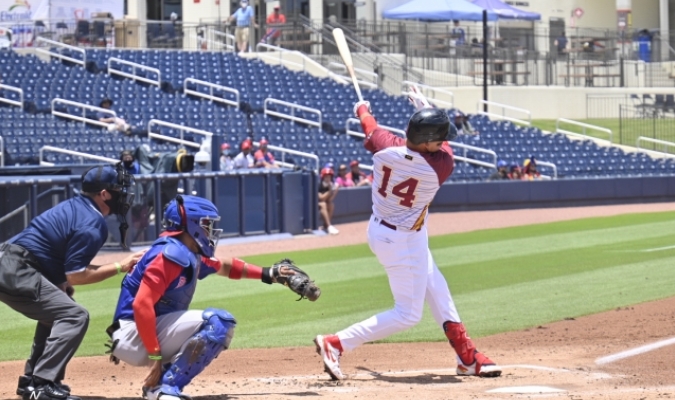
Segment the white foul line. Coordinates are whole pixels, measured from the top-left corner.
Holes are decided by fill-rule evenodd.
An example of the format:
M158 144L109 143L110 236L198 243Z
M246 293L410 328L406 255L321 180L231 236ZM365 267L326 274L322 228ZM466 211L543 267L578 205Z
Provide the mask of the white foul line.
M642 252L651 252L660 251L664 250L675 249L675 245L670 246L657 248L654 248L642 250Z
M634 356L658 349L670 345L675 344L675 337L659 341L646 345L624 351L596 359L595 363L599 365L607 364L613 362L626 358Z

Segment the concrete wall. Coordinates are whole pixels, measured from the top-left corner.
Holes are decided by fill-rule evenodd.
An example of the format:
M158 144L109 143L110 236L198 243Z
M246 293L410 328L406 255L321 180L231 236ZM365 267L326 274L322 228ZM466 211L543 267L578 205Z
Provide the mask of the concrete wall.
M659 12L659 0L633 0L632 5L632 27L635 29L652 29L660 27ZM671 10L670 14L672 15L675 10Z
M195 0L183 0L182 2L183 22L198 23L202 21L215 22L219 19L219 15L221 20L226 20L235 10L230 9L230 0L197 0L200 2L195 4ZM252 1L251 4L254 5L257 1ZM216 4L218 2L221 4Z

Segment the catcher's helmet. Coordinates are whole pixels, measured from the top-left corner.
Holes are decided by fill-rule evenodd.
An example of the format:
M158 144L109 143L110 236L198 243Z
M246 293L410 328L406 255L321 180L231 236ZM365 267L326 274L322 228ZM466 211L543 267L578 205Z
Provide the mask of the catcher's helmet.
M450 122L446 112L436 108L425 108L414 113L409 120L406 136L408 140L414 144L419 144L427 142L453 140L457 134L457 128Z
M165 209L163 223L165 230L174 232L178 231L187 232L196 242L201 250L201 254L207 257L212 257L222 229L215 229L215 225L220 219L216 206L210 201L200 197L188 195L183 196L178 195L175 199L168 203Z

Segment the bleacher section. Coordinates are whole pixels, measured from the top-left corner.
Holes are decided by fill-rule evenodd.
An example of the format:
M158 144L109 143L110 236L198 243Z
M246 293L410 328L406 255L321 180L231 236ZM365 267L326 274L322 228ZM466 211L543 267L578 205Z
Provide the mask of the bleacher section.
M221 134L235 149L243 138L253 136L256 140L265 135L273 145L317 154L323 162L346 163L354 159L370 165L370 155L362 146L361 139L345 134L345 123L352 115L353 89L328 78L317 78L303 72L294 72L253 59L242 58L230 53L150 50L87 50L87 58L101 70L106 70L108 58L114 57L159 69L163 79L177 89L176 93L125 79L115 79L104 73L91 73L79 66L67 66L58 61L44 62L32 56L20 56L10 51L0 52L0 75L4 84L20 87L25 91L25 101L34 102L40 112L51 110L51 100L57 97L94 105L105 97L111 98L118 115L142 131L153 118ZM521 128L507 122L493 122L482 116L473 116L471 122L481 133L476 136L459 136L458 142L495 151L500 159L520 164L530 155L557 165L559 177L580 177L671 173L675 172L675 162L671 159L653 159L643 153L627 153L617 147L601 147L591 141L572 140L565 136L544 134L536 128ZM0 107L0 128L9 158L7 163L35 163L40 146L47 144L116 158L121 150L135 147L149 140L109 133L104 129L55 118L45 113L32 114L16 108ZM374 114L382 125L404 128L412 110L405 97L389 95L379 90L364 90L364 98L371 101ZM323 123L322 129L263 115L263 102L269 97L318 109L322 112ZM193 78L237 89L241 96L242 108L223 106L181 94L185 78ZM484 180L493 170L459 162L452 180ZM64 155L50 155L48 161L59 163L80 161ZM481 161L493 162L486 154L468 151L465 156ZM174 149L175 145L156 142L152 144L159 152ZM309 166L308 161L291 157L295 163ZM177 136L176 132L162 128L161 133ZM295 115L311 118L310 114L299 111ZM122 71L131 72L123 65Z

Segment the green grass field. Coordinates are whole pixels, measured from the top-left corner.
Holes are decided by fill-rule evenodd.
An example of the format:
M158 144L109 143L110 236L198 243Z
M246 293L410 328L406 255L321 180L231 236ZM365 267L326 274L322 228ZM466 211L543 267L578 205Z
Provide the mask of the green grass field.
M580 122L605 128L612 130L612 143L632 146L636 146L636 141L639 136L644 136L675 143L675 119L671 118L646 119L636 118L624 119L623 124L617 119L597 119L577 120ZM552 132L556 132L556 120L533 120L532 125L545 131ZM653 150L675 153L675 147L670 146L666 146L650 143L643 143L641 147ZM610 137L604 132L587 129L585 135L607 140ZM565 123L561 123L561 129L577 133L583 133L581 127Z
M575 317L675 295L675 212L607 217L432 237L430 241L435 260L448 280L460 313L472 336L477 337L534 326L569 317ZM322 297L315 303L299 301L285 288L278 285L268 286L256 281L232 281L216 276L201 281L192 307L199 310L210 306L224 308L233 313L239 322L233 343L233 348L295 346L309 346L317 333L330 333L391 307L392 300L385 274L366 244L285 254L311 274L322 287ZM77 355L103 355L106 338L104 330L111 320L118 292L119 278L95 285L77 288L76 299L90 311L92 317L88 333ZM0 313L1 360L22 359L29 353L34 323L2 305ZM441 341L443 337L429 313L425 312L424 320L412 330L390 337L387 341ZM246 258L250 262L267 265L282 257L278 254Z
M615 141L618 144L619 128L619 119L587 119L585 120L578 120L578 122L598 126L612 130ZM532 125L542 130L550 132L556 132L556 120L532 120ZM571 124L561 123L561 128L567 130L574 132L582 133L582 128ZM586 134L595 137L602 139L609 139L606 133L591 130L587 130Z

